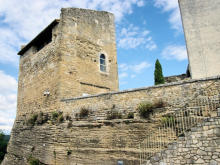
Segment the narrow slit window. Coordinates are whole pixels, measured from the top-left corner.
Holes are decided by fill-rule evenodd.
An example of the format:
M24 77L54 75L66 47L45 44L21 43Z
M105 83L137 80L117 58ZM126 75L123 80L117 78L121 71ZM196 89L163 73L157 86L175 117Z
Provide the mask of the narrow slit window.
M100 69L102 72L106 72L106 58L104 54L101 54L100 57Z

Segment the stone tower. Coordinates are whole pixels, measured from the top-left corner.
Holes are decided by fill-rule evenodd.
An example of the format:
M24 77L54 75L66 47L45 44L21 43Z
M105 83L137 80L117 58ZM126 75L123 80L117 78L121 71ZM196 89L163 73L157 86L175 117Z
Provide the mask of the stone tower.
M181 12L183 25L184 29L187 48L191 75L193 79L206 78L206 77L219 76L220 74L220 20L220 0L179 0L180 10Z
M115 36L114 15L110 13L102 11L97 11L73 8L65 8L61 10L61 16L59 20L55 20L49 25L30 42L19 51L20 59L19 88L18 86L18 114L31 113L41 110L45 111L53 109L59 109L59 100L66 98L79 97L92 94L96 94L118 90L118 83L117 62Z

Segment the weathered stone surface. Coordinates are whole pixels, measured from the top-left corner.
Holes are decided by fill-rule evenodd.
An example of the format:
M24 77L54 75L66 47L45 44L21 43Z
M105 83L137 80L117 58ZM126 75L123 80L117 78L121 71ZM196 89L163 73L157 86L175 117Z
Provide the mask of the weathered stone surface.
M218 36L220 36L220 21L219 23L220 15L220 1L216 0L179 0L179 4L182 18L185 35L190 68L191 75L193 79L206 78L204 77L219 76L220 74L220 51L219 47L220 39Z
M193 130L198 130L190 133L186 134L185 140L178 141L179 146L175 143L171 144L175 147L171 147L166 150L162 151L167 153L167 155L162 155L159 161L157 156L155 156L151 157L150 161L148 161L147 165L155 165L159 163L164 163L171 164L168 162L174 162L174 164L199 164L201 165L206 164L211 165L211 164L215 165L220 163L220 159L218 159L219 153L214 150L220 150L220 145L216 145L215 141L213 144L213 141L217 138L218 138L214 132L214 130L220 126L210 121L219 121L220 119L219 117L215 118L212 118L212 120L208 120L204 123L200 124L199 129L195 129ZM187 142L188 144L190 140L190 145L188 145L187 149L183 148ZM212 134L208 134L205 132L213 132ZM195 147L194 147L195 143L200 144ZM208 147L204 147L204 144L208 144ZM207 128L207 123L211 126ZM154 158L154 157L156 157L157 162ZM176 147L178 148L176 149L172 149ZM201 136L196 136L199 134Z

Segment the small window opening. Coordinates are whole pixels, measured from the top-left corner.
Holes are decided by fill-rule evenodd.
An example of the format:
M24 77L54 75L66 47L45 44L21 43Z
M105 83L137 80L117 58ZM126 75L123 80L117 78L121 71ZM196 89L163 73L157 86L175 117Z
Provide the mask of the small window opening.
M104 54L101 54L100 57L100 69L102 72L106 72L106 58Z

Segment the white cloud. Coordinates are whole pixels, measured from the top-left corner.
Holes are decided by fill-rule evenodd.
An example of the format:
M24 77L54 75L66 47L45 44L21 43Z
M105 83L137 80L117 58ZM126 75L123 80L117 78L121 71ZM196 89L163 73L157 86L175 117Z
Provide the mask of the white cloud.
M10 131L12 127L16 112L16 108L17 92L17 82L12 76L8 75L2 71L0 69L0 80L1 78L0 85L0 130L2 130L5 132L10 132Z
M137 2L137 6L140 7L144 6L145 4L143 0L139 0L141 1Z
M140 7L144 5L143 0L104 0L106 1L100 0L31 0L0 0L0 33L0 63L9 63L17 65L18 63L18 58L16 54L22 44L24 44L28 42L35 36L55 18L59 18L60 10L63 7L71 7L88 8L98 10L103 10L111 12L115 14L116 21L118 22L127 14L132 14L134 5Z
M181 45L170 45L166 47L162 52L162 57L168 60L172 60L174 59L179 61L186 60L187 58L187 54L186 47Z
M161 8L163 12L170 12L169 20L168 20L171 25L171 28L176 30L180 32L181 30L182 32L182 25L180 13L178 2L178 0L154 0L154 3L155 7L160 8Z
M0 62L3 63L11 63L17 65L18 65L18 59L16 46L20 45L20 42L18 38L14 32L9 30L9 29L4 28L0 27L0 58Z
M150 67L152 65L145 61L144 62L140 62L142 63L136 65L130 66L131 70L132 70L137 73L139 73L143 70Z
M143 62L136 64L131 65L124 63L119 65L119 73L120 71L119 78L120 80L130 77L128 78L132 78L132 79L136 77L136 75L141 73L144 70L152 66L151 64L146 61L143 61ZM122 86L121 80L120 83Z
M143 70L152 66L151 64L146 61L144 61L142 62L137 64L131 65L123 63L119 65L119 70L120 72L131 71L137 73L139 73Z
M149 36L150 32L149 30L145 29L140 29L139 27L135 26L132 24L131 24L126 28L122 28L119 34L118 45L120 48L129 49L136 48L140 46L144 46L146 48L150 50L156 49L157 47L153 40L151 36Z
M119 78L122 79L127 77L128 75L128 74L124 72L120 74L119 73Z
M130 68L129 67L127 64L123 63L124 64L120 64L119 67L120 71L126 71Z

